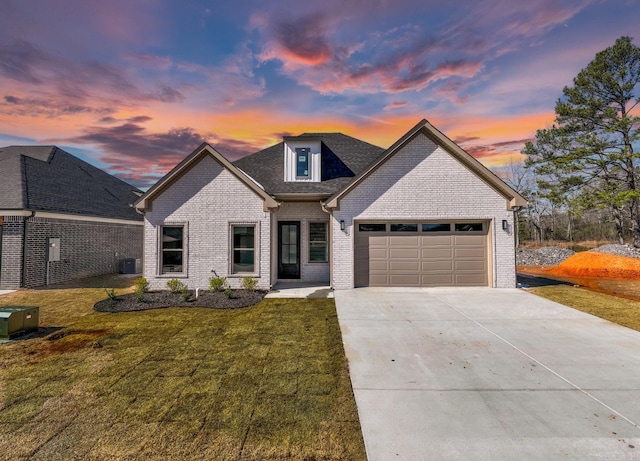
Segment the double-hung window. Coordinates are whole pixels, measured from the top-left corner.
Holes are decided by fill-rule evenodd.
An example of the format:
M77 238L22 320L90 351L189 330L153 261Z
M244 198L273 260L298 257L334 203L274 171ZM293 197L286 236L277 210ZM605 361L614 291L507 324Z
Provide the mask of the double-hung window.
M185 225L165 225L161 227L161 274L172 273L183 273L185 265Z
M309 222L309 262L328 262L328 222Z
M256 246L255 242L256 236L256 225L232 225L232 273L256 273Z

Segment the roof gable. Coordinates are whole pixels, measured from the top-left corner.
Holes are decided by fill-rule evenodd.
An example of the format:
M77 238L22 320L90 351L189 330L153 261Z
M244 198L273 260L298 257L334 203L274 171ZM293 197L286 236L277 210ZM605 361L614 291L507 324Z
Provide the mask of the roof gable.
M142 219L130 205L138 196L136 192L141 193L138 189L55 146L10 146L0 148L0 169L3 173L3 179L0 183L0 209L9 210L23 210L70 214L95 217L132 220L138 221Z
M153 186L134 203L136 209L142 211L151 209L153 198L169 187L179 178L196 165L200 159L207 155L210 156L235 176L248 187L264 200L264 207L265 211L278 206L276 200L268 194L260 184L240 169L230 162L207 143L203 143L194 151L177 165Z
M427 120L423 119L377 158L367 169L363 171L352 181L326 200L325 204L326 208L338 208L340 200L377 169L385 163L420 133L424 134L456 159L472 172L505 198L509 209L526 205L526 200L497 176L432 125Z

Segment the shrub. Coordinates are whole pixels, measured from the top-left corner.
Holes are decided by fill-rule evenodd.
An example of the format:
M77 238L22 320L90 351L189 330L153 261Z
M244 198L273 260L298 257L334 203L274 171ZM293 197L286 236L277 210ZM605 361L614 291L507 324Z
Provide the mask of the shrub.
M227 286L225 290L224 289L224 293L228 299L231 299L233 296L233 289L232 291L231 287Z
M137 278L134 282L136 292L139 290L144 293L148 292L149 288L149 283L146 278L142 277L141 278Z
M113 301L117 300L117 297L113 288L105 288L105 291L109 299Z
M225 286L226 282L226 277L219 277L215 276L217 277L212 277L209 279L210 283L210 290L215 291L219 291Z
M254 291L256 289L258 282L256 278L249 276L243 278L242 283L241 285L243 289L250 291Z
M171 292L172 293L180 293L185 287L185 286L182 282L177 279L172 279L168 281L167 281L166 285Z
M144 285L140 284L141 285L136 285L134 293L136 298L137 302L143 302L145 298L146 289L145 289Z
M180 291L180 296L183 301L188 301L190 296L190 292L187 286L185 284L182 289Z

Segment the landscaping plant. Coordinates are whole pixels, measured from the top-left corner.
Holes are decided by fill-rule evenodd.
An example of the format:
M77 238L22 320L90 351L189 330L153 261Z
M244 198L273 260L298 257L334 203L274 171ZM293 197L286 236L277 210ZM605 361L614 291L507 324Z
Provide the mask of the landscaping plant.
M174 294L179 293L185 288L185 286L182 282L177 279L172 279L168 281L167 281L166 285L169 290Z
M244 277L242 281L242 288L246 290L253 291L256 289L258 282L256 278L249 276L248 277Z
M224 288L224 287L226 283L226 277L219 277L215 276L217 277L212 277L209 279L210 283L210 290L213 291L219 291Z

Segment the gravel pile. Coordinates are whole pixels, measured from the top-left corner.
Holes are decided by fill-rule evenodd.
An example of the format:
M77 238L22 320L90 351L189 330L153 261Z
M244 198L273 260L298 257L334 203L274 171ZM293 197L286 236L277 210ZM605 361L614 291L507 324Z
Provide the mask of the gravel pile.
M593 249L591 251L603 253L612 254L620 256L636 258L640 258L640 249L634 247L630 245L611 244L607 244Z
M541 247L540 249L534 250L523 248L517 249L516 260L517 265L534 266L555 266L574 254L575 252L568 249L557 247Z

